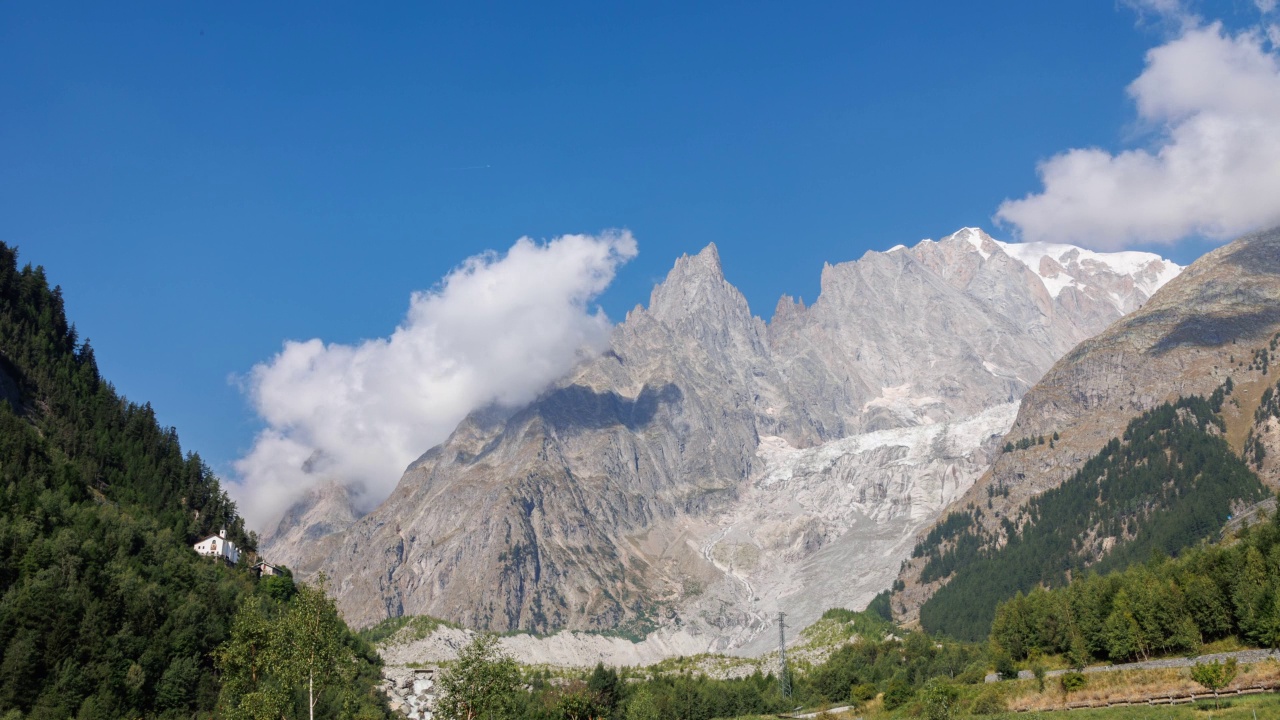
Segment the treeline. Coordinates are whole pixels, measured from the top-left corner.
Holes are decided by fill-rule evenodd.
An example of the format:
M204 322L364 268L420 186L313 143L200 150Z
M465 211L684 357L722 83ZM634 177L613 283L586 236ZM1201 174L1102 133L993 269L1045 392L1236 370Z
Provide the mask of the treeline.
M946 516L944 520L933 527L924 539L913 548L912 557L916 558L923 557L928 550L939 546L945 541L953 539L962 531L973 525L975 517L967 512L957 512L953 511Z
M1079 667L1095 659L1118 662L1160 654L1184 653L1198 649L1202 643L1234 635L1257 647L1280 647L1280 573L1275 561L1280 555L1280 514L1271 520L1243 531L1237 543L1197 547L1176 559L1160 558L1108 575L1087 575L1058 590L1037 589L998 606L991 634L991 643L1017 660L1035 652L1064 655Z
M18 268L16 251L0 243L0 494L0 713L7 717L53 718L188 717L216 712L223 689L213 658L232 635L233 620L245 599L263 592L245 560L238 568L195 555L190 544L222 528L247 551L256 546L218 481L197 456L183 454L175 430L159 426L150 408L125 401L100 375L92 351L66 319L60 290L49 288L42 268ZM351 680L358 694L372 687L367 671ZM269 598L264 611L281 612L291 598Z
M1046 444L1046 437L1042 434L1037 436L1027 436L1020 439L1016 442L1011 441L1007 442L1003 448L1003 453L1009 453L1018 450L1025 450L1034 446ZM1049 446L1054 448L1054 443L1061 438L1058 433L1054 432L1049 440Z
M959 530L946 547L929 549L923 578L952 577L921 609L921 623L928 631L974 642L987 636L998 603L1040 585L1059 586L1088 569L1103 572L1143 561L1155 551L1172 556L1219 531L1236 502L1255 502L1266 496L1262 484L1222 437L1224 422L1216 415L1226 392L1207 400L1201 397L1184 398L1143 414L1129 424L1122 438L1112 440L1066 482L1028 502L1015 517L1003 517L997 532L986 531L978 522Z
M157 521L185 537L207 536L225 527L229 537L243 548L256 549L256 538L246 530L217 479L197 454L183 455L175 428L161 428L150 405L137 405L119 396L110 384L101 378L89 341L80 342L75 328L67 320L60 288L50 288L43 268L27 266L19 270L16 250L0 242L0 394L15 413L35 427L67 471L53 481L75 501L91 496L147 510Z
M1257 370L1264 376L1268 374L1270 360L1272 355L1277 350L1277 341L1280 340L1280 333L1275 337L1273 337L1268 348L1255 349L1246 369L1250 371Z
M1243 454L1247 462L1260 470L1266 455L1266 450L1261 436L1257 431L1262 427L1272 418L1280 418L1280 388L1280 384L1275 387L1269 387L1264 390L1258 407L1255 411L1254 425L1248 432L1243 450Z

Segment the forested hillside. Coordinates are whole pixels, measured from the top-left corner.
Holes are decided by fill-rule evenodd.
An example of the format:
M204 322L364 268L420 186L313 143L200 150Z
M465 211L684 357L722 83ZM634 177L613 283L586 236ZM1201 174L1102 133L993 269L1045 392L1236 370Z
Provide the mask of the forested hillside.
M257 546L218 481L196 454L183 454L175 429L161 427L150 407L125 401L100 375L91 349L66 319L60 289L49 287L42 268L18 267L16 251L0 242L0 491L5 495L0 513L0 712L35 718L193 717L236 713L240 698L222 686L221 677L234 677L241 667L226 655L234 618L241 624L255 615L282 628L298 597L316 598L313 592L296 593L289 579L260 584L243 557L239 568L195 555L190 544L223 528L247 552ZM383 712L372 689L377 657L335 617L352 670L323 692L317 716L334 716L341 707L378 717ZM280 676L275 686L285 694L286 714L305 714L306 697L293 677ZM220 674L215 668L215 656L223 657Z
M921 609L921 623L930 632L976 641L988 635L997 603L1041 585L1060 586L1087 569L1098 572L1124 568L1158 553L1173 556L1220 530L1235 504L1256 502L1266 495L1262 483L1223 439L1224 423L1217 414L1231 387L1228 383L1210 398L1191 397L1148 411L1131 422L1121 438L1115 438L1066 482L1032 500L1013 517L1003 517L994 533L976 521L985 510L974 506L949 517L934 531L933 542L920 545L916 554L928 558L921 577L926 582L950 576L950 580Z
M1257 647L1280 647L1280 574L1275 565L1280 543L1280 514L1265 523L1245 530L1238 541L1195 548L1176 559L1160 558L1107 575L1088 575L1054 591L1038 589L1004 603L996 611L991 637L992 643L1018 660L1034 652L1066 655L1078 666L1096 659L1123 661L1159 654L1182 653L1197 650L1202 643L1233 635Z

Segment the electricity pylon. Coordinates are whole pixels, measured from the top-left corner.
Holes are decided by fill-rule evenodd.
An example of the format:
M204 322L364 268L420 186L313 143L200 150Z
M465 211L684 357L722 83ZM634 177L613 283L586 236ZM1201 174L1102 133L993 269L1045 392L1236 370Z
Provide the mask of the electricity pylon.
M783 697L791 697L791 687L785 651L785 613L779 611L778 616L779 639L780 675L780 690Z

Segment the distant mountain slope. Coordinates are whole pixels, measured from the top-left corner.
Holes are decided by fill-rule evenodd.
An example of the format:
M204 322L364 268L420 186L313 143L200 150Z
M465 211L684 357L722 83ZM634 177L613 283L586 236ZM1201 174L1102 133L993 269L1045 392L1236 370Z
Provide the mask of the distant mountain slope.
M990 639L992 647L1018 660L1033 654L1060 654L1081 665L1098 658L1118 662L1164 654L1195 654L1203 644L1231 636L1256 647L1274 648L1280 640L1280 606L1274 600L1280 593L1280 574L1272 560L1280 547L1280 517L1274 516L1247 529L1240 528L1223 542L1200 546L1175 559L1155 559L1129 567L1126 571L1075 578L1068 587L1047 591L1040 589L1004 603L997 609Z
M1280 328L1280 233L1279 229L1245 236L1202 257L1166 284L1142 307L1064 356L1025 397L1006 442L1057 435L1052 446L1037 444L1023 451L1000 454L987 474L967 493L960 506L991 507L981 518L982 528L998 544L1007 534L1001 527L1002 519L1014 516L1030 499L1062 483L1112 440L1120 436L1131 419L1164 403L1195 395L1208 397L1230 378L1233 392L1222 408L1225 440L1236 454L1242 454L1251 434L1266 448L1276 449L1279 438L1271 413L1259 410L1264 391L1273 385L1275 377L1266 375ZM893 598L894 609L910 620L940 585L941 580L920 581L927 557L913 559L900 576L907 587ZM1261 478L1274 487L1278 478L1275 464L1258 463Z
M716 247L679 259L664 282L614 330L610 351L586 363L526 408L477 412L409 468L391 498L345 531L319 537L294 521L274 531L270 552L296 557L305 572L323 569L337 579L336 594L347 615L362 625L402 613L435 615L473 627L500 629L620 629L637 636L661 626L697 635L707 647L749 647L779 609L794 613L796 623L812 622L826 606L863 604L887 585L910 550L914 533L968 488L989 462L1021 396L1061 354L1146 300L1145 292L1178 270L1154 255L1141 264L1050 259L1075 273L1073 282L1055 284L1045 262L1035 270L978 230L823 268L820 298L810 306L784 297L769 324L752 315L743 296L723 277ZM328 519L342 513L340 500L305 501L291 517Z
M1032 499L1014 515L1002 517L1000 535L986 531L981 522L984 507L961 508L948 517L973 518L933 539L936 544L917 546L925 560L922 581L951 577L921 609L921 625L929 632L977 642L988 635L997 603L1040 586L1061 586L1087 570L1101 572L1148 560L1155 553L1171 556L1217 534L1236 509L1261 501L1268 494L1259 480L1224 440L1225 424L1217 414L1228 395L1218 391L1212 399L1184 398L1141 415L1065 483Z
M66 320L60 289L50 289L42 268L18 268L16 252L0 242L0 491L5 499L0 505L0 714L40 718L188 717L220 710L221 679L214 669L214 650L227 639L241 600L256 594L254 578L245 558L238 569L196 555L190 544L225 527L229 538L250 552L256 544L217 481L198 456L183 453L174 429L160 427L151 408L126 401L99 375L92 351ZM356 702L378 717L381 705L369 692L374 681L366 658L364 675L348 684ZM320 717L334 717L343 699L330 692L319 706ZM263 607L283 606L273 599Z

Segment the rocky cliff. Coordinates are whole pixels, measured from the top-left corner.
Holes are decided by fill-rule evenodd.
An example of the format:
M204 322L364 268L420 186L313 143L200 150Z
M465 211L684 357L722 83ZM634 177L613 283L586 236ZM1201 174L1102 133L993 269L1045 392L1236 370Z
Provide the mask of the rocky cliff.
M645 307L636 307L614 331L609 352L584 364L525 408L488 408L465 419L449 439L414 462L385 503L339 532L307 531L307 516L324 501L305 505L267 542L267 554L288 553L303 574L325 570L348 620L360 625L398 614L431 614L482 629L609 629L639 637L659 627L697 637L709 649L750 648L777 610L793 613L795 623L811 622L826 606L860 606L889 584L920 530L966 491L990 462L1022 396L1063 353L1146 301L1148 294L1180 269L1156 256L1132 253L1100 255L1064 246L1038 248L1000 243L968 228L941 240L893 249L822 269L821 295L810 307L784 297L769 324L752 315L744 298L723 276L716 246L679 260ZM313 512L327 523L334 513Z
M1005 441L1014 443L1023 438L1058 435L1055 442L997 456L989 472L964 496L960 505L993 506L982 519L994 533L1003 517L1007 517L1030 498L1062 483L1140 413L1184 395L1210 395L1230 378L1233 390L1223 410L1232 447L1242 454L1251 438L1264 448L1256 464L1263 480L1276 487L1280 472L1273 450L1280 446L1280 427L1275 414L1258 409L1268 388L1274 388L1276 377L1268 368L1280 332L1280 229L1245 236L1204 256L1158 290L1147 303L1101 333L1084 341L1060 359L1026 395ZM907 588L894 597L895 609L909 620L915 618L921 605L943 581L919 584L923 558L911 561L900 575Z

